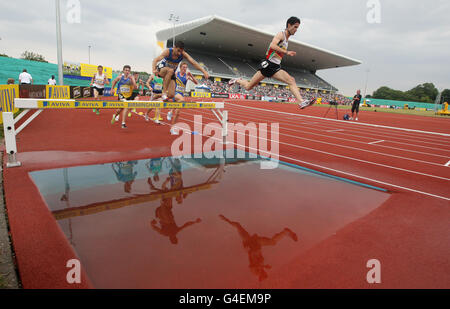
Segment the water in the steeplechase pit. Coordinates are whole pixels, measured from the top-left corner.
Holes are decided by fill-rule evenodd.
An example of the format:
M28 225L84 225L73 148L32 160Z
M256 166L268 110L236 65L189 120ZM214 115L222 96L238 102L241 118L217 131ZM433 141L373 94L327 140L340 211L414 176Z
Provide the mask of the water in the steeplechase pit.
M260 169L261 158L251 158L245 153L245 158L221 159L167 157L31 172L32 178L81 262L95 288L257 288L259 283L275 278L307 250L330 237L340 229L371 212L389 198L388 193L290 165L279 164L277 169Z

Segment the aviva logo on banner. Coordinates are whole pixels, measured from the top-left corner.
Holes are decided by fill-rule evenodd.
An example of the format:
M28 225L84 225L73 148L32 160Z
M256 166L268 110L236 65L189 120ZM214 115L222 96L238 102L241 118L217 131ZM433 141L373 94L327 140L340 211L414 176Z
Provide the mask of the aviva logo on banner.
M211 98L211 93L207 92L192 92L191 95L191 97L198 98Z
M19 85L0 85L0 93L1 111L4 112L15 112L14 105L14 98L18 98L19 96Z
M2 114L1 112L16 112L20 109L15 108L14 105L14 99L19 97L19 85L0 85L0 123L3 123Z
M68 86L56 86L46 85L46 98L49 99L70 99L70 87Z

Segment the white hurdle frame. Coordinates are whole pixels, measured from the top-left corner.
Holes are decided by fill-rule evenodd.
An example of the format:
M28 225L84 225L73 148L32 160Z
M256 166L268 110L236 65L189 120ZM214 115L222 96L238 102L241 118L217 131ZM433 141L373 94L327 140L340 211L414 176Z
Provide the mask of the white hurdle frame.
M22 165L21 162L17 161L17 145L16 136L46 108L40 108L38 102L39 101L73 103L85 102L100 103L104 102L133 104L138 103L166 103L159 101L97 101L85 100L63 99L27 99L18 98L14 99L14 108L25 108L15 119L13 112L2 112L5 141L5 145L8 156L7 167L17 167ZM210 109L221 124L222 130L223 144L227 144L228 128L228 110L220 111L225 107L223 102L179 102L190 104L188 103L209 104L213 103L218 107L206 109ZM22 125L15 129L15 124L33 109L36 110ZM85 107L73 107L79 109L92 109L92 106L87 106ZM115 109L119 108L115 106L113 107L96 107L103 109ZM167 108L178 108L176 107L157 107L162 109ZM130 108L148 108L146 107L131 107ZM192 107L183 107L186 108L196 109Z

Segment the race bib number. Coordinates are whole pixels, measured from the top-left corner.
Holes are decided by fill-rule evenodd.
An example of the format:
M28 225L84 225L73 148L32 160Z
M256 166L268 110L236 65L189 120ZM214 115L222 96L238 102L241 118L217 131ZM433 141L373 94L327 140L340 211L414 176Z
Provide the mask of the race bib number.
M121 88L120 86L120 92L122 93L126 93L130 91L130 87L126 86L122 86Z

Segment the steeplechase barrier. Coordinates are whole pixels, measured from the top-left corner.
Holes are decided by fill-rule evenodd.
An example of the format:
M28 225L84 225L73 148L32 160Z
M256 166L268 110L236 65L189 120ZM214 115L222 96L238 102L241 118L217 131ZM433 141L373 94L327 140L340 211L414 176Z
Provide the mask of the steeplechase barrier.
M228 120L228 112L224 109L226 105L222 102L172 102L150 101L103 101L64 99L30 99L14 98L14 108L25 109L14 119L14 112L2 112L3 120L5 143L6 149L8 156L7 167L16 167L22 165L17 159L17 145L16 136L45 109L116 109L120 108L137 109L148 109L152 108L169 109L210 109L222 126L222 132L223 142L225 145L228 132L227 126ZM32 110L35 110L33 114L16 129L14 125Z

